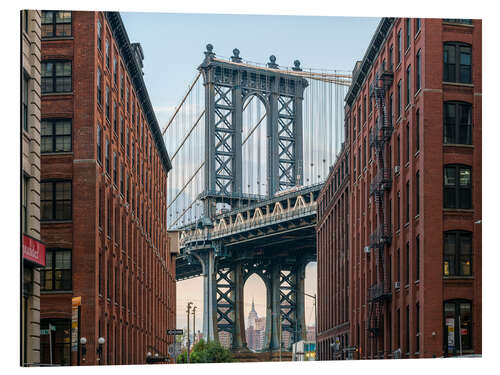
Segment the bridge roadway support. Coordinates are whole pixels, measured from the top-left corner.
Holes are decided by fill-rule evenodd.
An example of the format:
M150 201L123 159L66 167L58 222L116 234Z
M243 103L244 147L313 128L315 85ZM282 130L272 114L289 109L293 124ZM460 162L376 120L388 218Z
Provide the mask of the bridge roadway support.
M246 351L248 350L246 340L244 320L245 322L244 313L244 294L243 271L243 265L240 263L232 263L232 273L234 285L234 324L233 331L232 350L233 352Z
M215 259L214 250L210 249L201 255L195 255L202 265L203 273L202 275L203 279L203 334L206 341L215 339L216 334L214 329L216 322L216 297L215 274Z
M231 335L231 350L235 353L244 353L249 352L246 339L245 328L244 303L244 284L253 273L259 275L264 282L267 297L266 316L266 330L263 350L269 352L278 352L283 341L284 332L290 335L290 343L306 339L304 284L307 260L301 257L285 259L281 258L268 258L263 260L247 259L239 259L228 262L221 262L216 259L216 250L212 247L203 250L189 253L202 264L203 290L203 331L205 340L218 340L220 332L225 331ZM280 349L284 351L291 349L291 345Z

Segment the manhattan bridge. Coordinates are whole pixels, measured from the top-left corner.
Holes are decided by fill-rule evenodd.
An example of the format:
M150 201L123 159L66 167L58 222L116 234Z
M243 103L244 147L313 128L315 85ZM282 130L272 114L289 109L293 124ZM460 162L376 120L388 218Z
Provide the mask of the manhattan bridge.
M280 349L281 333L287 331L293 342L305 339L304 282L306 264L316 260L316 200L344 138L343 100L351 81L350 72L303 69L297 59L291 67L279 66L274 55L266 65L243 61L237 48L229 58L217 57L209 43L195 77L163 131L165 143L170 153L173 167L168 186L168 229L180 231L180 253L176 261L176 277L178 281L203 276L203 334L206 339L218 339L223 332L230 337L231 349L235 352L246 352L246 346L243 305L245 281L256 273L265 284L267 294L265 351L274 352Z

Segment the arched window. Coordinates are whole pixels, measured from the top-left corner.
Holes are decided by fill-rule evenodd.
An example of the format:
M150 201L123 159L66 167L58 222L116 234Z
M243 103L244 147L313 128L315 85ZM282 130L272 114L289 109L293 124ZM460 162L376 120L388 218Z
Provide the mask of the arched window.
M471 46L468 44L456 42L448 42L444 44L443 57L443 82L472 83L472 74L471 72L472 58L471 54L472 50Z
M448 231L444 233L443 272L444 276L472 276L472 233L465 231Z
M444 144L466 144L468 145L472 144L472 106L470 103L460 102L450 102L444 102L443 118Z
M464 350L468 350L472 349L472 309L471 302L467 300L456 299L444 301L443 324L444 331L443 342L443 348L446 355L454 355L461 354Z
M444 166L444 184L443 188L444 196L444 208L457 209L472 209L472 187L471 168L470 166L454 164L450 164Z

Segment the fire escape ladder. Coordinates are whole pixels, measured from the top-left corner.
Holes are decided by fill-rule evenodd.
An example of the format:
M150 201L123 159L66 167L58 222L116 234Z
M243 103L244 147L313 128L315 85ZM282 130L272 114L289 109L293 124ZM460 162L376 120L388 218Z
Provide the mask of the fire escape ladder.
M382 312L386 301L391 299L391 289L388 285L385 262L385 248L389 246L392 238L390 223L386 214L385 200L386 192L392 188L392 175L390 169L385 165L384 156L387 144L391 138L393 129L386 106L386 91L392 82L393 72L381 71L376 73L374 81L370 85L370 96L374 98L377 110L380 115L373 130L369 135L370 146L375 149L377 172L370 186L370 194L375 205L377 220L377 226L375 230L370 236L370 247L377 251L376 266L377 282L368 288L368 296L370 307L368 321L368 329L371 337L377 337L381 335L381 324Z

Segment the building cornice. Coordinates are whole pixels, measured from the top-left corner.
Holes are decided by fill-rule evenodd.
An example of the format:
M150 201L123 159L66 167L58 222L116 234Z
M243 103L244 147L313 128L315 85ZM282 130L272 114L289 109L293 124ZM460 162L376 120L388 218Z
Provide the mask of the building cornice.
M172 169L172 165L164 143L162 133L152 106L143 77L142 70L138 65L134 55L128 35L119 12L105 12L106 17L119 48L120 53L125 63L128 72L130 76L143 111L147 119L148 124L154 139L164 168L167 174Z
M357 97L372 67L373 63L378 55L396 19L397 18L382 18L367 49L359 67L354 74L351 85L346 96L346 103L350 108Z

